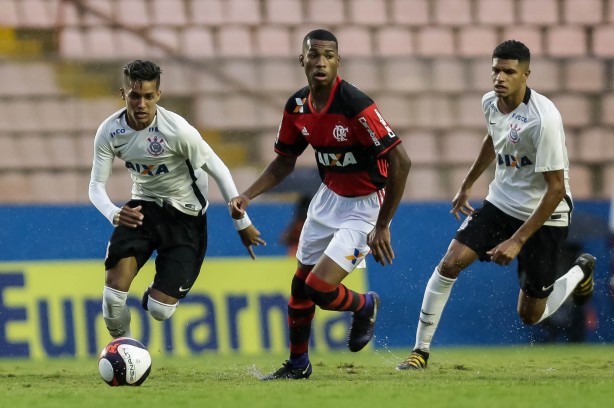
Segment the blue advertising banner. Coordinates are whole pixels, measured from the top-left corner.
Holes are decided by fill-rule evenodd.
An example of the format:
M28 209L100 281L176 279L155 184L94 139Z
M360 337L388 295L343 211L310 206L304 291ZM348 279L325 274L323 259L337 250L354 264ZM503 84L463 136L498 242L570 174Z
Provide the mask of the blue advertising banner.
M0 206L0 352L0 356L50 357L64 355L89 355L98 353L108 336L100 315L100 299L104 275L102 260L112 226L92 206ZM296 209L292 203L253 204L250 208L250 216L267 241L267 246L256 248L258 259L251 262L233 227L225 205L212 205L209 210L209 248L198 287L182 303L176 315L166 323L152 321L138 306L141 292L151 279L153 262L142 271L143 282L135 283L129 302L133 311L134 333L159 352L192 353L204 348L223 352L256 352L286 348L285 309L291 277L296 267L296 260L286 255L287 248L278 241ZM609 295L607 283L610 276L610 237L607 227L609 201L577 202L569 238L574 251L589 251L597 257L594 298L580 310L564 306L558 326L574 321L575 327L527 327L521 324L516 314L518 287L515 263L505 268L489 263L476 263L463 272L456 283L432 345L492 345L550 341L614 342L614 301ZM392 266L382 267L368 258L367 274L352 275L347 285L356 290L376 290L383 300L376 330L375 347L412 348L424 287L460 223L449 214L449 203L402 203L391 227L396 257ZM315 322L316 345L327 348L344 347L348 314L334 314L329 318L318 312Z

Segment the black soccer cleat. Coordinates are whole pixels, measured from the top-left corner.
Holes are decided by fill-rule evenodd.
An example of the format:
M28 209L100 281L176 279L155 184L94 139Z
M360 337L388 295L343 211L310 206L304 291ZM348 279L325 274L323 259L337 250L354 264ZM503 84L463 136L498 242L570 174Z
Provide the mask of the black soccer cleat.
M370 315L365 317L360 315L360 313L354 312L352 316L352 321L348 337L348 347L350 351L357 352L363 349L371 340L374 334L374 329L380 302L379 295L375 292L371 291L366 294L368 296L372 296L373 300L373 309Z
M262 381L279 380L293 380L308 379L312 372L312 366L310 362L304 367L296 367L292 365L287 359L283 364L281 368L270 374L261 378Z
M572 293L572 300L575 305L579 306L583 305L592 297L594 289L594 283L593 274L596 262L595 257L590 254L586 253L581 255L580 255L574 264L580 267L584 273L584 277L578 284Z
M426 368L429 356L429 353L418 349L414 349L408 357L401 363L396 366L396 370L421 370Z
M148 311L148 299L151 292L152 286L150 285L144 292L141 300L141 304L142 308L146 311Z

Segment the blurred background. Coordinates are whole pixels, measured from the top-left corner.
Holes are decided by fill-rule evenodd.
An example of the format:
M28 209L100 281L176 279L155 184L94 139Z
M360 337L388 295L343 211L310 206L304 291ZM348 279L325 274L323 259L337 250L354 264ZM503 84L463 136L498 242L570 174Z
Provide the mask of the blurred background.
M596 296L580 316L581 334L565 335L568 341L614 341L613 308L610 293L610 233L607 223L614 183L614 0L0 0L0 259L17 275L0 275L0 309L17 322L0 339L0 355L49 353L45 345L26 341L35 352L15 351L9 345L29 336L30 308L44 319L34 300L26 300L22 314L19 298L2 297L2 289L14 286L32 292L39 303L45 301L49 286L36 293L30 282L41 276L40 265L14 267L12 261L102 259L111 227L89 202L87 192L96 129L103 120L122 106L119 93L122 66L136 58L153 60L163 68L161 105L186 117L229 166L240 192L249 185L274 156L273 144L286 98L307 83L298 61L303 35L315 28L328 28L336 34L342 59L339 75L370 95L402 141L413 162L402 205L392 226L398 258L391 272L370 263L367 286L387 294L388 307L383 307L379 345L411 346L423 288L458 225L449 219L449 203L476 155L486 130L479 98L491 88L491 51L505 39L519 39L532 50L530 87L551 98L561 112L566 131L572 190L577 209L570 235L570 260L580 251L590 250L598 257ZM479 264L456 285L449 309L438 334L442 344L493 344L556 339L571 317L537 335L519 326L515 313L517 286L514 267L506 270ZM292 231L299 230L305 199L317 185L315 161L310 149L299 158L299 167L291 180L253 205L253 217L270 243L259 254L283 257L293 251ZM230 226L217 186L210 182L210 256L245 256ZM119 160L107 190L119 204L129 199L131 179ZM92 264L91 303L97 305L103 267L99 260ZM474 200L485 197L492 172L487 172L472 190ZM284 274L279 294L285 296L287 283ZM461 325L451 324L468 315L472 317ZM86 334L76 334L77 349ZM88 349L97 350L90 335Z
M329 28L338 36L342 61L340 75L373 97L391 126L402 137L414 163L404 200L450 200L467 170L485 132L479 101L482 94L490 89L490 54L499 42L512 38L526 42L533 56L529 85L552 99L561 112L566 127L573 193L576 199L607 199L614 188L614 86L613 82L614 32L614 1L599 0L0 0L0 200L5 203L86 203L93 135L100 122L121 105L118 91L122 66L136 58L154 59L164 69L160 104L185 116L230 166L240 188L250 182L273 157L272 145L286 98L307 83L297 60L303 35L315 27ZM110 193L120 201L128 198L130 179L123 171L110 187ZM476 197L483 197L489 180L485 179L472 191ZM306 152L299 163L304 166L316 166L312 156ZM222 199L213 188L211 200Z

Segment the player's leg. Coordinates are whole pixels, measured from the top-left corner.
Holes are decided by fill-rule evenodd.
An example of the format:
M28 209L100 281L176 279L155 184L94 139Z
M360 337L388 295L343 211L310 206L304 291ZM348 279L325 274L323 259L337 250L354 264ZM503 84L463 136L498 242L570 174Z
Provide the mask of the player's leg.
M306 287L306 281L315 265L334 234L334 230L314 220L313 214L308 214L300 235L296 256L298 263L291 285L291 292L288 304L287 316L290 344L290 355L288 360L283 364L281 368L261 378L263 381L282 379L308 379L312 372L312 368L309 358L308 350L312 320L315 314L315 304L308 295Z
M478 256L473 250L453 238L446 253L432 274L425 289L417 328L415 346L406 360L397 366L397 370L420 369L426 368L430 350L430 344L435 333L454 284L461 271L476 260Z
M145 308L155 320L162 321L169 319L175 312L180 299L184 298L190 291L199 275L204 259L207 247L207 215L193 216L182 213L169 206L159 209L160 236L157 237L159 244L157 248L156 271L152 284L148 287L143 296L142 303Z
M348 337L348 348L354 352L359 351L369 343L374 333L375 322L380 301L378 294L374 292L360 293L353 291L341 283L354 269L364 267L364 259L371 249L367 244L367 235L372 227L364 223L346 223L354 228L342 228L337 231L307 279L307 292L316 305L325 310L346 311L353 312L351 325Z
M487 251L494 247L515 231L514 225L508 225L509 218L488 201L484 201L483 206L475 211L463 221L450 244L446 253L431 276L425 289L418 324L414 349L404 362L396 366L398 370L409 370L426 368L430 352L430 345L437 328L454 283L461 271L478 259L485 261L490 261Z
M135 257L129 257L120 260L111 268L106 271L105 284L103 292L102 307L103 317L110 335L115 338L132 336L130 327L131 315L126 303L129 289L132 281L136 275L138 270L137 262Z
M272 373L261 378L263 381L282 379L306 379L311 375L312 367L309 358L308 350L312 321L315 314L315 304L309 297L306 291L306 286L305 282L314 265L305 265L298 261L298 266L291 283L291 292L288 304L287 315L287 320L289 333L290 349L290 355L288 360L283 364L281 368Z
M518 313L524 324L536 324L549 317L572 295L575 302L586 301L592 295L593 287L593 273L595 265L595 258L589 254L582 254L568 271L557 279L559 266L558 262L561 252L562 245L567 235L567 228L543 226L527 242L518 256L518 270L521 289L519 294L518 307Z
M102 310L104 319L110 334L115 338L124 336L131 337L130 322L131 318L129 310L126 304L129 289L135 276L150 256L153 250L149 236L150 220L147 214L148 204L140 201L131 201L126 205L135 206L142 205L145 216L142 227L136 228L131 228L120 226L115 228L109 242L105 262L105 286L103 292Z

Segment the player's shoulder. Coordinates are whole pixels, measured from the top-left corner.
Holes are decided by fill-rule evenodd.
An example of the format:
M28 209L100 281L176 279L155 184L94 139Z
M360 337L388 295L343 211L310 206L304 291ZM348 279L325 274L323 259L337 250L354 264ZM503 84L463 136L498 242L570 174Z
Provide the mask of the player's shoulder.
M120 126L119 121L122 115L126 114L126 108L121 108L109 116L104 120L100 124L97 131L97 135L104 136L102 135L107 135L111 136L114 132L118 130Z
M524 98L531 116L539 118L541 124L555 124L562 125L562 120L560 112L549 98L539 93L532 89L528 88L527 89L528 96Z
M486 108L493 104L496 100L497 99L496 95L494 91L490 91L485 93L482 97L481 101L484 111L486 111Z
M344 80L341 80L337 88L335 98L333 99L333 103L329 111L343 110L347 110L350 116L353 116L361 112L366 108L374 104L373 99L354 85Z
M182 116L174 112L157 105L157 124L160 131L167 137L179 136L191 133L198 133L197 129L193 126Z
M182 116L174 112L164 108L158 105L157 108L157 114L161 117L166 121L170 123L180 127L187 126L191 126L187 120Z
M552 100L531 88L527 88L528 97L526 99L526 103L530 106L532 105L541 110L546 112L551 111L556 111L558 114L558 110Z
M298 111L301 107L307 103L307 98L309 94L309 87L305 86L297 91L289 97L287 101L285 106L285 110L289 112L293 112Z

